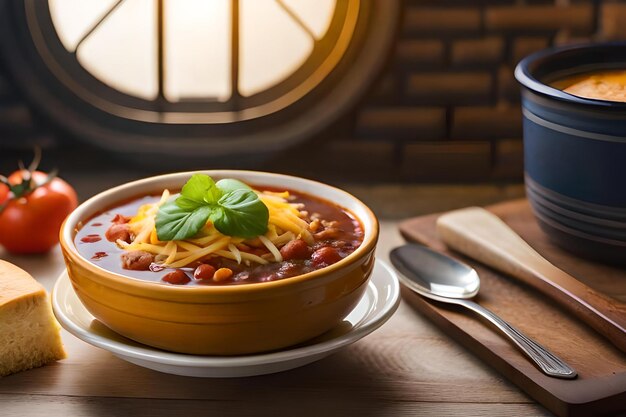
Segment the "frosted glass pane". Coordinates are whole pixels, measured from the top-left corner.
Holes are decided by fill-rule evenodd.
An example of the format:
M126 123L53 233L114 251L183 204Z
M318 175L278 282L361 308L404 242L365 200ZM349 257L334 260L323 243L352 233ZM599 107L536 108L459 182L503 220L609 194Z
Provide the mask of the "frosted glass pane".
M329 28L336 4L336 0L281 0L288 8L302 20L315 36L318 39L322 38Z
M98 21L116 2L116 0L49 0L49 7L53 24L64 47L69 51L74 51L79 41Z
M240 0L240 66L239 89L242 95L249 96L271 87L289 76L307 59L313 48L313 40L280 6L275 0Z
M173 102L183 98L213 97L225 102L231 95L230 71L231 47L231 0L166 0L164 9L165 15L164 29L166 70L165 75L165 97Z
M77 57L82 66L96 77L113 88L131 95L147 99L155 99L158 93L157 62L156 8L154 0L125 0L77 50Z

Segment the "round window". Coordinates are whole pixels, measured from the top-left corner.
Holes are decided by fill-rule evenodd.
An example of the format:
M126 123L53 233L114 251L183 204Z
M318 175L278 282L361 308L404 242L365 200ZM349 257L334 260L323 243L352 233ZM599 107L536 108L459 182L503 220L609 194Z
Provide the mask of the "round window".
M217 157L227 154L253 154L283 148L307 138L331 123L356 103L380 70L394 37L399 7L395 0L103 0L94 3L81 0L10 0L3 3L0 46L15 77L33 102L55 121L73 132L76 137L118 152L190 157Z

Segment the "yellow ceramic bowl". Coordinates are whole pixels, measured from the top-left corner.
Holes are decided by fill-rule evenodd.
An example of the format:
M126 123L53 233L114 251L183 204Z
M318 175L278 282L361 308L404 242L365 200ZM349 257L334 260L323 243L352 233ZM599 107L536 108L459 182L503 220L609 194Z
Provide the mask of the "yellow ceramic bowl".
M128 183L97 195L79 206L66 220L61 230L60 241L67 268L73 287L86 308L98 319L116 332L144 344L171 351L194 354L229 355L246 354L283 348L317 336L337 325L357 303L365 289L374 264L374 252L378 236L378 223L373 213L360 201L342 190L317 182L290 176L250 171L217 171L203 171L214 178L236 178L248 183L295 190L324 198L349 210L359 219L364 229L364 241L356 251L337 263L313 272L277 281L229 286L176 286L139 280L103 269L79 255L73 240L77 226L97 213L137 196L160 192L165 188L176 191L188 180L192 172L169 174Z

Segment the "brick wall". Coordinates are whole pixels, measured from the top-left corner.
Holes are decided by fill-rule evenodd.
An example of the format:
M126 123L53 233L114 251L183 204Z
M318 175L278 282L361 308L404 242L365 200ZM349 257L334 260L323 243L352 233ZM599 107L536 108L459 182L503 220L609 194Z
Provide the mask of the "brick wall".
M328 175L352 180L421 181L426 182L519 181L522 177L521 113L519 107L519 89L513 77L514 66L524 55L552 45L590 40L626 39L626 2L581 0L405 0L404 15L392 61L365 102L354 112L305 146L280 154L264 168L314 176L323 168ZM50 135L13 90L0 69L0 134L5 142L28 148L35 142L50 144ZM305 152L313 163L301 164L301 152Z
M592 40L626 39L626 3L605 1L531 0L407 0L400 36L393 60L368 100L354 115L354 126L341 140L334 139L329 148L335 149L327 165L338 167L358 148L363 174L370 174L369 161L375 158L377 175L411 181L514 181L522 180L523 158L519 88L513 76L514 67L521 58L537 50L554 45Z

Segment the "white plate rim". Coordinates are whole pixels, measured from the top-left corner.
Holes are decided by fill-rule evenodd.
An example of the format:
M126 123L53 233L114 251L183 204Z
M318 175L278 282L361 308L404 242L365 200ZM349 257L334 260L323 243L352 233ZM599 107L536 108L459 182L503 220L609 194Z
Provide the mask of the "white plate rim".
M125 344L88 331L74 321L61 305L60 295L60 287L70 280L66 271L61 273L55 284L51 294L53 312L62 326L71 334L89 344L108 351L121 358L127 357L144 361L179 367L208 368L218 369L231 368L239 368L287 362L332 352L357 341L382 326L395 312L400 302L400 290L396 272L389 264L381 260L376 259L374 271L368 285L372 287L379 298L381 292L378 287L387 289L387 297L382 302L381 308L374 311L370 311L358 322L353 330L334 338L315 344L275 352L238 356L214 356L192 355L164 351L142 345L136 346Z

